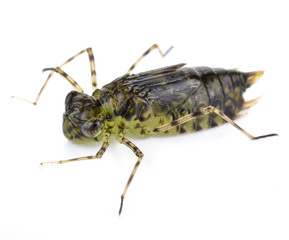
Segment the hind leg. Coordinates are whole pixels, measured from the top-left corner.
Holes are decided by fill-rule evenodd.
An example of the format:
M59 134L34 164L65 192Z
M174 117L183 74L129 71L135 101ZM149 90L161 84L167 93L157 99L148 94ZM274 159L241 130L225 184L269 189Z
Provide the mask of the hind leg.
M196 113L192 113L180 118L175 120L170 123L163 125L155 129L154 128L154 132L159 133L164 132L174 127L178 126L196 118L196 117L209 114L214 113L216 114L229 123L245 135L252 140L255 140L268 137L277 136L279 135L274 133L272 134L263 135L255 137L253 136L243 129L238 125L231 119L222 112L216 108L212 106L208 106L208 107L200 109L200 112Z

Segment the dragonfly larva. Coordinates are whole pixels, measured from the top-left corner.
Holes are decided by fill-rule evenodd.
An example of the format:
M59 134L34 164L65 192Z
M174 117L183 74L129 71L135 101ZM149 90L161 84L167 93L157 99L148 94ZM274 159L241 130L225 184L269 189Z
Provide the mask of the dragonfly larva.
M36 105L47 83L55 72L64 77L75 89L67 95L65 102L65 112L63 116L63 133L68 140L75 142L97 141L102 143L100 150L94 155L53 162L45 162L40 164L53 163L59 164L90 159L101 158L109 145L110 138L113 134L118 141L131 149L137 155L137 160L121 196L119 214L121 213L124 199L130 184L144 156L138 147L125 137L128 134L138 136L147 136L186 133L210 128L228 122L252 140L274 136L278 134L269 134L255 137L244 130L233 121L239 112L252 106L257 102L258 98L250 101L245 102L243 98L243 92L262 76L263 71L247 72L241 72L233 69L227 70L219 68L199 67L185 67L183 63L136 74L130 74L136 65L147 55L156 48L163 58L171 49L164 54L158 45L154 44L130 67L127 73L98 90L97 83L94 56L91 48L87 48L69 59L61 65L55 68L47 68L43 71L51 71L35 101L31 103ZM63 71L62 67L83 53L87 53L89 57L93 92L91 96L84 93L82 89L68 74Z

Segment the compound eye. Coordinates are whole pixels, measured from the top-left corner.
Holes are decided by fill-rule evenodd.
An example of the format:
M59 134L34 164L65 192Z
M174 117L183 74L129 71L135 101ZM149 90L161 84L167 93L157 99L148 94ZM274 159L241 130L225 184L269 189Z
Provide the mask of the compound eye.
M81 113L80 108L78 106L74 106L71 110L71 115L75 117L76 116L80 115Z
M93 138L97 137L100 133L101 132L102 124L97 118L93 118L89 120L82 125L81 128L80 128L83 135L88 138Z
M74 105L69 109L68 113L72 118L75 122L77 122L81 120L87 120L87 117L86 119L82 119L83 112L84 114L85 112L82 105L77 104L75 105Z

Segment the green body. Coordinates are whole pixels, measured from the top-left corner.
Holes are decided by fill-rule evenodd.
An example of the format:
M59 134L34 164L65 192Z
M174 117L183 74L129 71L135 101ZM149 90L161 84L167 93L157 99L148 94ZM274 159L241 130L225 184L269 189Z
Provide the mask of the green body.
M247 73L244 73L234 70L217 69L205 67L186 68L183 63L172 66L127 76L123 76L104 86L101 90L97 89L92 96L74 91L68 94L66 101L66 110L64 116L63 130L65 135L69 140L76 141L84 141L93 140L100 141L104 136L117 135L124 135L147 136L155 134L177 134L187 132L192 132L213 127L222 124L224 120L213 113L206 115L200 116L183 124L170 129L162 133L158 133L154 131L158 127L171 122L191 113L199 113L200 109L209 106L213 106L225 113L232 120L241 109L243 104L243 99L242 95L246 88Z
M80 157L54 162L48 162L60 164L71 162L101 158L109 146L111 134L115 136L118 141L132 150L136 156L137 160L122 193L119 214L121 213L125 196L129 186L142 160L144 155L140 149L125 136L129 135L145 137L153 135L166 134L178 134L188 132L193 132L214 127L228 122L252 140L274 136L278 134L270 134L254 137L244 130L233 121L239 111L249 108L256 103L258 98L244 103L243 92L262 76L263 71L245 73L238 71L204 67L184 67L185 63L135 74L131 74L136 65L153 50L157 49L163 58L172 48L163 53L157 44L153 44L129 69L127 73L106 85L101 89L97 89L97 83L95 65L92 49L88 48L78 53L56 68L47 68L43 71L51 71L34 102L29 102L36 105L43 90L54 72L58 73L68 81L75 89L67 95L65 102L65 112L63 116L63 132L66 138L74 142L101 141L102 145L95 155ZM93 92L92 96L83 93L82 88L66 73L62 70L63 66L87 51L89 58Z

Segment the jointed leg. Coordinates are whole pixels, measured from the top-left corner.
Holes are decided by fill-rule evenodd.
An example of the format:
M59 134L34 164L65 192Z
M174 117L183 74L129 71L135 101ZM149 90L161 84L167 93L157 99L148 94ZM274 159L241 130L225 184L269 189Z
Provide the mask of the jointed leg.
M59 67L53 68L46 68L42 70L44 71L51 70L51 72L47 78L44 84L38 94L34 102L29 101L25 99L17 97L18 98L27 102L31 103L35 105L37 104L41 95L49 80L52 76L54 72L56 72L63 76L68 82L70 82L75 89L80 92L83 92L82 88L66 73L60 68L64 66L64 65L70 62L77 57L83 53L87 52L89 57L91 72L92 85L92 89L95 90L97 87L96 73L95 66L94 58L93 53L91 48L87 48L69 59L61 65ZM15 96L11 96L14 98L15 98Z
M50 79L53 74L53 72L55 72L59 74L65 78L77 91L82 92L83 92L83 89L79 86L75 80L74 80L65 72L59 67L55 67L57 68L46 68L42 70L45 71L51 71L50 75L48 77L47 82Z
M192 113L178 119L167 124L161 126L153 130L158 133L164 132L172 128L185 123L199 116L205 115L207 114L214 113L218 115L233 126L239 130L245 135L252 140L256 140L262 138L274 136L278 136L278 134L269 134L255 137L251 135L243 129L238 125L231 119L219 110L212 106L208 106L208 107L200 109L200 112L196 113Z
M141 55L139 59L137 59L137 61L133 64L125 75L124 78L128 77L132 71L140 61L152 51L155 49L158 49L159 53L160 53L161 57L165 57L171 50L173 47L172 45L164 54L161 50L157 44L153 44L148 50Z
M123 192L121 196L121 202L119 211L119 215L121 214L123 205L123 201L124 199L129 186L138 168L144 155L143 154L138 148L137 146L127 139L123 137L119 137L119 141L128 147L135 153L138 158L128 180Z
M103 143L100 149L97 153L96 155L82 157L65 160L48 162L42 162L41 165L50 164L61 164L71 162L73 162L85 160L89 160L94 159L101 158L108 147L109 145L109 141L107 138Z
M96 70L95 65L94 56L91 48L86 48L88 49L83 50L69 59L61 65L57 67L60 68L61 68L65 65L70 62L77 57L86 52L88 53L88 57L89 57L91 73L92 86L93 92L97 87ZM42 70L44 71L49 70L53 70L49 68L47 69L48 68L44 69Z
M95 62L93 53L92 48L88 48L84 50L83 50L74 56L69 59L61 65L58 67L61 68L65 65L70 62L77 57L82 54L86 52L88 53L90 64L91 73L92 87L93 92L96 88L97 90L97 84L96 73Z
M212 106L209 106L209 107L201 109L201 110L203 113L204 114L208 114L213 112L214 113L218 115L233 126L239 130L245 135L252 140L255 140L268 137L274 136L278 136L278 134L271 134L263 135L255 137L251 135L234 122L233 120L228 117L222 112L216 108Z

